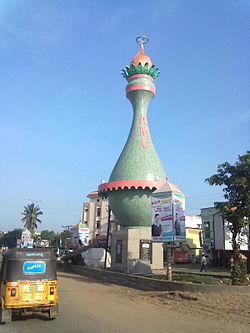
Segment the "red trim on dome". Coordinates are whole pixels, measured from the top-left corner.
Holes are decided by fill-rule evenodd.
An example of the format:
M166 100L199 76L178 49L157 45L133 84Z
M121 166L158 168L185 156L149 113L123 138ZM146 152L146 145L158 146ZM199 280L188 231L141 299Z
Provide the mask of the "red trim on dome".
M99 185L98 191L99 193L121 189L126 189L124 188L130 189L133 187L136 189L140 188L144 189L146 188L153 189L157 189L164 185L167 182L157 181L137 180L120 180L118 181L113 181L105 183Z
M156 91L156 88L152 86L144 85L130 85L132 86L127 86L126 89L126 93L131 92L129 91L140 90L146 90L151 91L154 95Z

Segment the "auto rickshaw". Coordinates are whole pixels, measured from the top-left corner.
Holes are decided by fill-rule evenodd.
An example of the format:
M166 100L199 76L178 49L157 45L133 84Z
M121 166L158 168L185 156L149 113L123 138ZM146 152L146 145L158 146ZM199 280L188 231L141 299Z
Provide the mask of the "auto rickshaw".
M3 253L0 269L0 323L4 323L12 320L12 315L17 314L21 314L29 312L39 312L48 313L50 319L55 319L58 314L58 284L56 270L56 256L53 250L46 248L14 248Z

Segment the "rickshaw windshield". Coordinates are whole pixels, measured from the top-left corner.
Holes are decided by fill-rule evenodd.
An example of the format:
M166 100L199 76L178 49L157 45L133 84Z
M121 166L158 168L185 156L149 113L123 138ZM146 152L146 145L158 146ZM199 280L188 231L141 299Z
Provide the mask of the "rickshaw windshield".
M32 249L22 249L16 248L6 252L4 255L4 260L2 270L2 280L7 281L16 281L44 279L53 280L57 279L56 270L56 257L54 251L50 249L40 249L36 248Z

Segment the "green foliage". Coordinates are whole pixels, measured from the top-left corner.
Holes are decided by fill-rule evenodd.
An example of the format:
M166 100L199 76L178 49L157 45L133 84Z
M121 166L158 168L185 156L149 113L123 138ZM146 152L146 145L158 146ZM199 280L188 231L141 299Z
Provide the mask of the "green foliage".
M247 271L246 266L246 262L240 260L234 264L231 270L231 279L233 284L236 285L244 284L246 281L246 277Z
M173 281L186 282L196 283L199 284L218 285L229 285L230 283L230 278L210 276L208 275L194 274L190 274L179 272L173 274ZM167 280L166 279L166 275L153 275L155 276L150 276L150 278Z
M72 232L68 230L64 230L60 235L62 244L62 247L65 247L66 243L66 240L69 238L71 238Z
M210 185L216 185L223 186L224 197L227 201L223 202L216 202L214 206L222 212L224 218L227 222L229 228L232 233L232 238L233 256L234 266L231 277L233 284L239 284L243 282L245 273L243 267L240 263L239 254L240 256L240 245L237 238L245 234L247 229L248 234L249 232L250 216L250 151L247 151L246 155L238 156L238 161L233 165L227 162L219 165L216 174L204 180Z
M174 274L173 279L175 281L185 282L189 282L201 284L215 285L222 284L230 284L230 280L229 278L213 277L215 276L189 274L180 273L178 274Z
M9 247L7 248L12 248L16 247L17 239L21 239L22 229L15 229L12 231L10 231L3 235L0 239L0 245L3 245Z
M37 227L37 222L41 223L41 221L38 217L38 216L44 214L41 211L39 206L33 203L31 204L26 205L28 206L24 206L24 210L21 214L25 216L20 220L24 223L24 227L33 233L34 231Z
M50 246L58 248L61 247L61 234L57 233L56 233L53 231L45 230L41 231L39 238L41 242L42 241L46 240L50 242L49 243ZM37 242L39 243L39 239Z
M145 74L149 75L154 78L154 79L158 77L160 73L159 68L155 68L155 66L153 65L149 68L147 62L143 67L141 63L139 63L137 67L132 63L130 66L126 66L125 69L122 70L122 74L124 78L128 78L133 75L140 74Z
M40 236L42 240L47 240L51 243L54 239L56 235L54 231L44 230L40 232L42 233L41 234Z

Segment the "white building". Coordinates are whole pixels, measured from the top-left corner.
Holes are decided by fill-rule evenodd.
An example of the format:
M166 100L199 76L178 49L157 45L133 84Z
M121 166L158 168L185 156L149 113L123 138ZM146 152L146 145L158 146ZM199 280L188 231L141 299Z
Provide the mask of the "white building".
M223 217L219 210L214 207L210 207L201 209L202 227L203 237L204 241L203 248L209 256L214 265L219 265L228 266L232 252L232 242L231 244L232 234L228 227L227 221L223 219ZM249 238L246 236L242 237L242 242L240 248L243 254L247 255L248 251L248 246Z
M199 229L201 228L202 220L200 215L185 215L185 227L188 228Z
M108 198L103 198L99 195L97 191L93 191L86 196L91 200L89 202L85 202L83 205L82 223L86 224L89 229L89 242L94 243L95 241L100 242L105 242L107 235L109 209ZM111 225L110 223L111 228L110 233L114 230L116 230L116 220L114 215L111 211L111 218L110 216Z
M214 214L214 246L215 250L232 250L232 244L231 240L232 238L232 234L228 227L227 223L223 218L221 213L216 213L218 214ZM241 239L241 244L240 248L243 252L248 250L248 239L247 235L244 235Z

